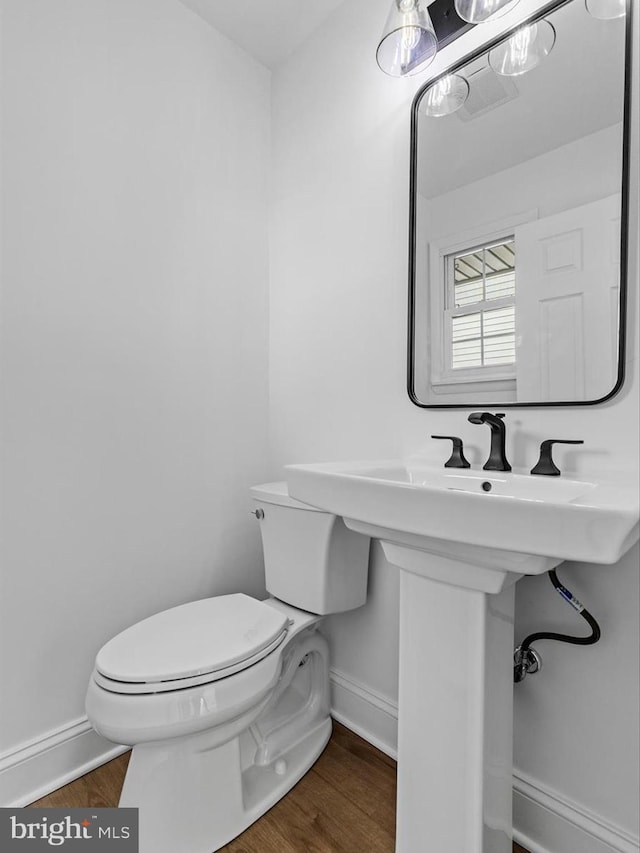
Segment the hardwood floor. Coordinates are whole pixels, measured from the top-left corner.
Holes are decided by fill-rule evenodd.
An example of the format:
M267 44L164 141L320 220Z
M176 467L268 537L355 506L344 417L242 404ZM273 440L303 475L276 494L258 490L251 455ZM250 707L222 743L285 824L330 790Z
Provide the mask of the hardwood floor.
M395 762L340 724L335 723L332 737L325 751L313 767L281 801L239 837L223 848L226 853L364 853L393 853L395 829ZM103 807L116 806L129 758L127 753L33 804L34 807ZM528 853L514 843L513 853Z

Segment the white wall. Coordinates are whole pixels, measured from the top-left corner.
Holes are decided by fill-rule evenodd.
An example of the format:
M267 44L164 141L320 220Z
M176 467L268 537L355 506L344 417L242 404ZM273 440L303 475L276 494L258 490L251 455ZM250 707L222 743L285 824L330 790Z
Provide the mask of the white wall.
M4 519L2 559L0 761L9 800L24 798L32 778L55 770L25 772L19 784L12 781L33 753L85 733L83 697L95 653L105 640L132 622L170 605L216 593L263 590L259 533L249 514L248 485L267 479L268 252L267 215L270 73L175 0L3 0L3 235L2 444Z
M421 410L411 405L405 390L409 127L410 100L424 81L387 79L375 66L374 52L388 8L388 0L349 0L273 77L274 206L271 227L271 329L270 396L272 437L275 463L391 457L421 451L434 462L441 461L443 449L427 437L433 432L462 434L474 464L486 457L488 436L465 420L468 412ZM603 640L590 649L548 644L541 648L546 670L517 689L516 701L516 785L533 799L517 796L516 822L521 838L531 841L530 849L566 853L637 849L638 630L637 547L614 567L566 566L560 576L602 621ZM337 702L353 724L387 742L397 689L397 575L374 547L369 602L362 610L330 620ZM559 464L585 474L638 467L637 248L633 246L631 328L625 389L611 403L599 407L513 410L507 415L510 458L515 467L532 467L540 439L578 433L585 441L584 454L558 453ZM572 612L555 599L547 578L523 579L518 590L517 636L547 625L581 630ZM634 194L631 233L638 234L637 198ZM631 184L637 188L637 154Z
M497 220L506 220L524 211L536 211L540 219L620 192L620 171L622 140L622 125L616 124L554 149L517 165L430 199L419 198L424 206L424 219L420 224L419 231L425 241L449 239L455 242L455 235ZM518 188L517 195L513 194L513 186Z

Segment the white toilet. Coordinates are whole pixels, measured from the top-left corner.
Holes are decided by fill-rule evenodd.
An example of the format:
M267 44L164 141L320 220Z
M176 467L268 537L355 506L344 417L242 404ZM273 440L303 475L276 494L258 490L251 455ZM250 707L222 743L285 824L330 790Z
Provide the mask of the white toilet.
M317 630L323 615L360 607L366 600L369 539L347 529L340 518L289 498L285 482L252 487L251 491L261 523L267 589L273 597L262 602L240 593L192 602L151 616L117 635L98 652L86 699L87 714L96 731L112 741L134 746L119 805L140 808L140 853L212 853L236 837L287 792L315 762L331 736L327 642Z

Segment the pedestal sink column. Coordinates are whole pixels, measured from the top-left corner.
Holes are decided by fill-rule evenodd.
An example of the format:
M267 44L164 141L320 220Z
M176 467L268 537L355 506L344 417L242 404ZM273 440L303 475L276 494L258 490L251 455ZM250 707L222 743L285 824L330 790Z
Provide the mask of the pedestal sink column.
M422 552L383 542L386 557L401 568L397 827L396 853L511 853L512 845L513 620L515 583L520 574L485 569L443 556ZM464 581L484 588L480 589L455 585Z

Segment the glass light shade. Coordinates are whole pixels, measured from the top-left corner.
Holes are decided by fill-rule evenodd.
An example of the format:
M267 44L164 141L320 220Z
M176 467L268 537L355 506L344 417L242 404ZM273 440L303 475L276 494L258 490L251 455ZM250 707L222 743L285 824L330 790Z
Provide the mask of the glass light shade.
M622 17L626 14L626 0L585 0L586 9L593 17L602 20L610 20Z
M376 54L377 63L383 72L392 76L400 77L415 74L425 69L434 60L437 50L437 39L433 25L427 9L427 0L394 0Z
M425 113L430 116L441 117L453 113L463 106L469 94L469 84L461 75L450 74L434 83L426 92L423 98L422 105Z
M476 24L499 17L512 9L520 0L455 0L455 9L459 17L468 22Z
M496 73L506 76L518 76L535 68L551 51L555 42L555 31L552 25L546 20L542 20L520 28L507 40L489 52L489 64Z

